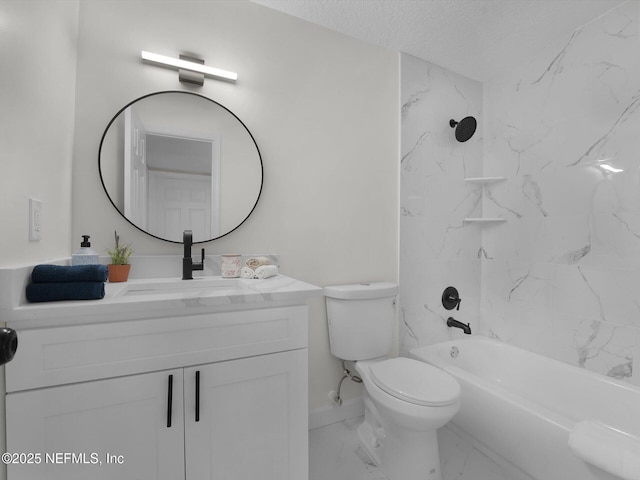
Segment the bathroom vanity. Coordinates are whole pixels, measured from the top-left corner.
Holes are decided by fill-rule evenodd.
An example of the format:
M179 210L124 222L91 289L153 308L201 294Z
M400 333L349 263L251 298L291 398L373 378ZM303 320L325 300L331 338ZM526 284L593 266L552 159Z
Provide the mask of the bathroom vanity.
M281 275L263 280L224 279L214 276L186 281L174 279L132 280L124 284L108 284L104 300L25 305L13 308L8 325L19 332L19 351L6 369L7 452L11 453L7 479L141 479L298 480L308 478L307 331L309 298L323 295L320 288Z

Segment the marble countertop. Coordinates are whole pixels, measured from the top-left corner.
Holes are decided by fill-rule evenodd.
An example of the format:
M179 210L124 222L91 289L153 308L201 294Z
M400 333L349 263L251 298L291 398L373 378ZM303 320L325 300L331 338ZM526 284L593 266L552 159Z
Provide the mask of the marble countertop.
M20 329L103 322L114 322L147 318L189 315L286 305L305 304L309 298L323 296L322 288L282 275L265 279L225 279L218 276L197 277L192 280L183 281L179 278L133 279L124 283L105 283L105 298L98 300L68 301L33 303L22 303L7 312L8 318L4 319L11 328Z

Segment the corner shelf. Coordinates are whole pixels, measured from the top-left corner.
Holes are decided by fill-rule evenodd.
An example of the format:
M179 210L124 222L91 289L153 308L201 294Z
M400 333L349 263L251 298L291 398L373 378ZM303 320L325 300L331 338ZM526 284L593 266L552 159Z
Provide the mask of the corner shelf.
M505 218L493 217L469 217L462 220L466 223L474 223L485 224L505 222L506 220Z
M494 183L506 180L506 177L496 176L486 177L469 177L465 178L465 182L472 184L478 184L482 186L483 189L486 184ZM506 218L494 217L469 217L464 219L463 223L474 223L483 225L500 223L506 221Z
M469 183L484 184L493 183L501 181L506 180L506 177L501 177L495 176L497 177L469 177L465 178L465 182Z

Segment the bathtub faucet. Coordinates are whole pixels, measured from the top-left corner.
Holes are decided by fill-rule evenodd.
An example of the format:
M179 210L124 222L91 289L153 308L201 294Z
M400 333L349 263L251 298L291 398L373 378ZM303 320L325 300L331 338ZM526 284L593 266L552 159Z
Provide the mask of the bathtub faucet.
M449 317L447 320L447 326L449 327L453 327L462 329L465 334L471 334L471 329L469 324L465 324L459 321L454 319L453 317Z

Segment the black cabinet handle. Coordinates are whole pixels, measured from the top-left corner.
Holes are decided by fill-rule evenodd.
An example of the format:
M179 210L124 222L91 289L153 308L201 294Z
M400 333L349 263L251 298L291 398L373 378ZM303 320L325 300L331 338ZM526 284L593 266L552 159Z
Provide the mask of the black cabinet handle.
M172 423L172 402L173 380L173 376L172 374L168 376L168 387L167 410L167 428L170 428Z
M195 421L199 423L200 415L200 371L196 371L195 400Z

